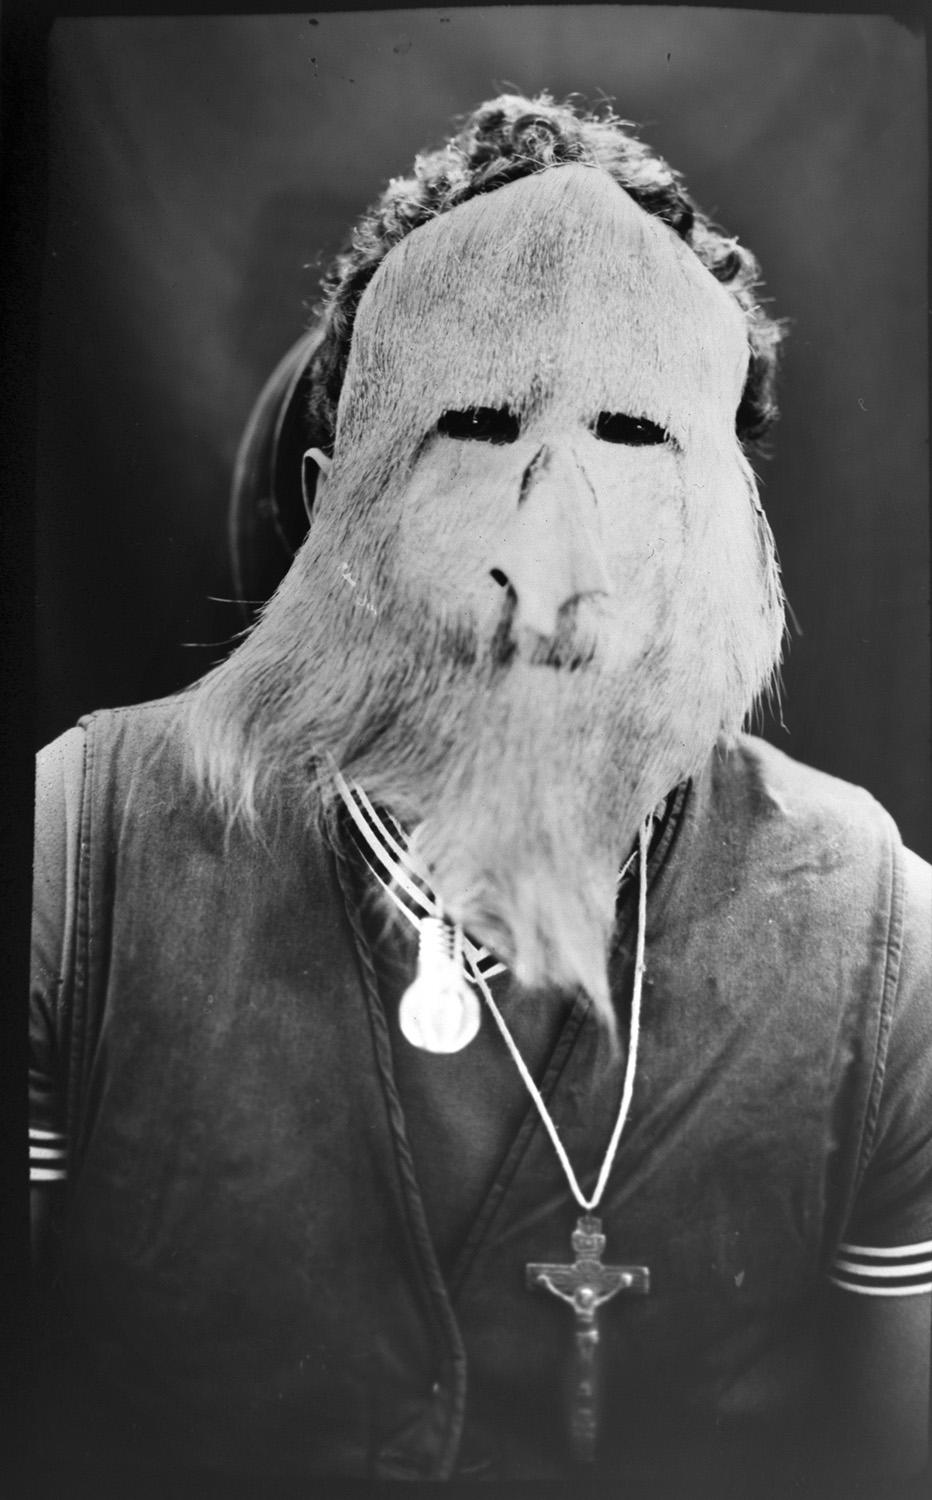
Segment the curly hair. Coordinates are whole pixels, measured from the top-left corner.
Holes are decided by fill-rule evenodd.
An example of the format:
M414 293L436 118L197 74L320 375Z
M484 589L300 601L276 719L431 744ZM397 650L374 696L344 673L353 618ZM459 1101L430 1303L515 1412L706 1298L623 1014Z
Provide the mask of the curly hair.
M394 178L354 228L348 247L339 253L321 280L322 299L317 309L322 333L309 373L310 419L320 445L332 448L337 406L346 368L356 309L365 289L386 254L409 233L427 221L483 193L556 165L579 163L602 168L645 210L669 225L735 299L744 314L750 351L749 370L736 417L736 432L743 442L759 441L776 421L775 375L783 324L767 315L754 295L761 276L754 254L719 229L690 197L679 174L634 136L634 127L608 110L582 111L542 93L532 98L507 93L478 107L442 147L416 156L412 176Z

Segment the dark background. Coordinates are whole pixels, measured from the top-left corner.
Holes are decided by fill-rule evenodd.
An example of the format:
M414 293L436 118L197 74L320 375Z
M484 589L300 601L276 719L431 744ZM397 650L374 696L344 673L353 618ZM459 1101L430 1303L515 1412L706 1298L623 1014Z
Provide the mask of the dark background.
M926 151L924 39L891 17L819 16L675 7L555 6L198 18L59 19L51 38L47 237L43 260L37 461L37 742L45 742L89 709L161 695L199 676L241 624L232 594L226 535L229 482L238 439L260 385L305 324L320 269L362 207L457 115L504 86L612 98L619 113L642 124L645 138L683 171L697 200L760 256L773 311L792 320L773 458L757 464L796 620L785 668L784 723L768 720L766 734L792 755L867 786L890 808L911 845L930 855L926 296Z

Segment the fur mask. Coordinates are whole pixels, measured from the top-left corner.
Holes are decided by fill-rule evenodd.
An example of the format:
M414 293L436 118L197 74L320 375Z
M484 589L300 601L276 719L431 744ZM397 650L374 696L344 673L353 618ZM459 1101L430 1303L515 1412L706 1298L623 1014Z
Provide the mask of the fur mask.
M229 805L246 806L280 780L308 784L310 763L324 751L409 825L448 911L505 957L527 989L583 987L610 1019L605 962L613 928L615 872L643 817L672 785L701 768L719 734L735 732L774 671L782 634L782 602L772 542L734 426L749 357L743 320L735 303L668 227L642 210L603 171L576 165L553 168L480 196L417 229L388 254L360 301L339 409L333 463L318 499L309 538L254 633L213 679L214 731L201 741L210 779Z

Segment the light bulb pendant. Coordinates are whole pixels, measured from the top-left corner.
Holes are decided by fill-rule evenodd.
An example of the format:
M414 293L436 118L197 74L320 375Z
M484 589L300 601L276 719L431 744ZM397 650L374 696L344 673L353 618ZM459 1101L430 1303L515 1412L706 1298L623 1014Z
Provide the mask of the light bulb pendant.
M414 1046L433 1053L452 1053L462 1050L474 1039L480 1027L481 1015L479 1000L466 980L462 960L462 939L458 928L438 917L424 917L419 923L418 975L402 996L399 1012L399 1025L404 1036Z

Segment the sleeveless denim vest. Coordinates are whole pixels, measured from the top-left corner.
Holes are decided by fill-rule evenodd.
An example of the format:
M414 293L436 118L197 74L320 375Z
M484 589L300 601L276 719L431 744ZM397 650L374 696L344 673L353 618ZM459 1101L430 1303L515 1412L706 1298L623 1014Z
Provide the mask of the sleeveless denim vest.
M347 911L332 853L316 831L288 822L266 844L222 827L185 780L177 734L165 735L169 709L159 704L91 716L88 729L74 988L59 1020L72 1153L63 1262L65 1291L82 1360L130 1439L201 1472L285 1484L314 1476L443 1479L458 1474L545 1480L573 1474L563 1399L574 1337L571 1310L524 1285L526 1262L566 1260L577 1211L549 1142L530 1106L451 1275L441 1275L428 1234L370 959ZM710 1475L803 1431L818 1404L826 1268L850 1218L873 1135L896 964L902 896L897 833L868 795L804 768L748 737L716 753L689 795L671 851L651 881L641 1049L633 1106L601 1209L610 1260L650 1266L651 1295L611 1301L602 1310L604 1466L633 1480L702 1453ZM542 1087L571 1160L594 1176L617 1110L619 1071L602 1066L598 1027L580 1004L562 1029Z

